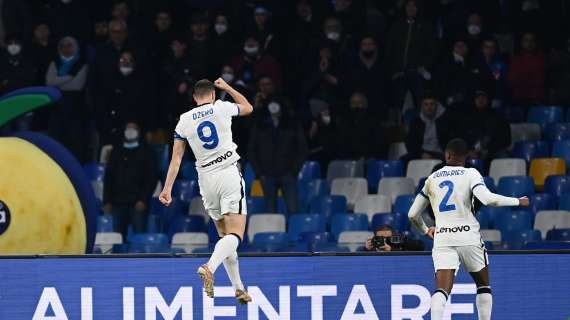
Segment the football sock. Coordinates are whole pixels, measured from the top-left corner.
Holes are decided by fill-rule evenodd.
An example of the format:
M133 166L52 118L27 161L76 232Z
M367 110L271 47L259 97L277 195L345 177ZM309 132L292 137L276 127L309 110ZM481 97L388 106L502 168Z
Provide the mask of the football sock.
M446 292L442 289L437 289L432 296L431 303L431 319L434 320L441 320L443 317L444 310L448 299L448 293Z
M214 273L222 262L231 255L236 253L238 247L241 241L240 237L233 233L226 235L219 240L215 246L214 251L211 256L207 264L211 272Z
M239 264L237 252L234 252L223 261L224 266L230 280L235 291L236 290L240 290L245 291L244 286L241 279L239 271Z
M492 295L491 288L487 286L477 287L476 303L478 314L478 320L491 320L492 302Z

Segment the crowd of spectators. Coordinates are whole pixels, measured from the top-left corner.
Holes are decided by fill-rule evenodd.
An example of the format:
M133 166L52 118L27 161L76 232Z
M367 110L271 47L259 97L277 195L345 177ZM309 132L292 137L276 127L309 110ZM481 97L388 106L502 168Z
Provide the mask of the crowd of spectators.
M323 169L331 159L385 158L389 142L405 141L409 154L404 158L441 157L442 148L450 138L460 136L470 142L473 157L489 159L501 154L510 143L508 123L498 110L507 105L527 106L538 104L570 105L570 1L522 0L471 1L465 0L371 0L223 1L172 0L156 1L130 0L1 0L0 95L26 86L45 85L57 86L64 95L58 105L21 120L19 127L45 131L62 142L83 162L94 161L101 145L126 143L125 129L130 121L140 132L140 142L168 143L179 115L192 107L191 87L199 79L221 77L248 97L255 107L254 116L235 121L234 133L242 157L251 162L274 206L277 187L282 188L289 207L295 209L289 186L304 160L319 160ZM220 99L232 99L222 94Z

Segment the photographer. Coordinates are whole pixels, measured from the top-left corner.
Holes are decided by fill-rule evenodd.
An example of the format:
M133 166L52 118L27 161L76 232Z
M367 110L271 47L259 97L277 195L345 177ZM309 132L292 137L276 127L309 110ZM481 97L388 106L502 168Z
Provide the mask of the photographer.
M366 241L365 248L366 251L374 251L378 252L393 251L423 251L424 245L422 241L409 239L406 237L395 232L391 226L387 225L381 225L376 229L374 237L370 238Z

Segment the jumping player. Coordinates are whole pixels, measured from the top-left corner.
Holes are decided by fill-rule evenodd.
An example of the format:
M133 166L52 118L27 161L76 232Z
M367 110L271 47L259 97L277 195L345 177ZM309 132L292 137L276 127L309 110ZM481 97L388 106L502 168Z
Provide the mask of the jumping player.
M220 238L208 262L198 268L197 272L202 279L205 292L209 297L214 298L214 274L222 262L234 288L237 301L242 304L250 302L251 298L245 290L239 272L237 249L243 238L246 221L246 204L244 183L238 161L240 157L236 151L237 147L233 141L231 127L232 117L249 115L254 109L245 97L220 78L213 83L208 80L200 80L195 84L193 94L197 107L181 115L179 122L175 128L173 152L164 187L159 198L162 203L167 206L172 202L171 192L185 149L187 140L196 158L196 166L198 173L198 181L205 209L214 222ZM228 93L236 103L225 102L215 99L215 87Z
M465 168L465 162L468 151L465 141L458 139L453 139L448 144L445 150L445 156L446 166L432 173L427 179L423 188L417 196L408 214L411 221L415 226L434 241L432 256L434 264L436 289L432 295L431 304L431 320L442 320L445 306L452 289L455 275L460 264L463 263L465 270L470 273L477 286L476 304L479 320L489 320L491 316L492 304L492 295L489 281L488 258L486 250L479 231L480 226L472 211L473 195L485 205L494 206L529 206L529 201L527 197L517 198L506 197L492 193L488 190L480 173L475 168ZM420 215L430 203L435 216L435 227L428 228Z

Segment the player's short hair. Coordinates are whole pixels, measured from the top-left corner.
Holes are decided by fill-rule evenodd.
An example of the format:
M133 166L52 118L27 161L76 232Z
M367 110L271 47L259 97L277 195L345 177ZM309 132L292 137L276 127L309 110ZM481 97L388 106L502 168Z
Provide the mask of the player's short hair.
M198 97L202 97L214 91L215 91L215 87L213 83L207 79L203 79L196 82L193 89L193 95Z
M445 151L450 153L457 157L462 158L468 157L467 156L468 152L468 148L467 144L464 140L459 138L456 138L449 141L445 149Z

